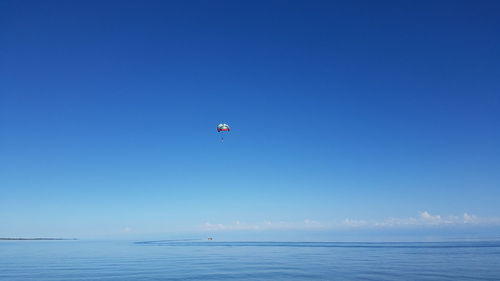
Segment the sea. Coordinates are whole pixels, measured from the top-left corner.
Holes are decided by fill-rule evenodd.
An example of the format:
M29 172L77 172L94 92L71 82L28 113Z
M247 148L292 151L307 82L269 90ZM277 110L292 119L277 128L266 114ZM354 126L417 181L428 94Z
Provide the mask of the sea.
M420 280L479 281L483 280L500 281L500 243L499 241L392 243L302 242L255 242L173 241L169 240L157 241L70 241L0 241L0 281L71 281L96 280L117 281L140 280L280 280L292 281L299 280L401 280L405 281Z

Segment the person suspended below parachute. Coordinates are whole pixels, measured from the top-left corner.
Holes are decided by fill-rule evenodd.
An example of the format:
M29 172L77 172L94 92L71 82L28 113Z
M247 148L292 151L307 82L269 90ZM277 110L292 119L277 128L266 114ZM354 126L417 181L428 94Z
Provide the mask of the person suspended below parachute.
M222 123L217 126L217 131L220 133L221 137L221 142L225 141L224 140L224 135L226 134L231 130L228 124Z

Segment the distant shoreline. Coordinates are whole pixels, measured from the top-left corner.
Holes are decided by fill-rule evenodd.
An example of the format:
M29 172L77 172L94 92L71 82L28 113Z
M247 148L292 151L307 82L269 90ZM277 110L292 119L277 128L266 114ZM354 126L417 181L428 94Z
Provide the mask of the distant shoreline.
M79 240L75 238L0 238L0 242L2 240L7 240L12 241L10 240L18 241L35 240Z

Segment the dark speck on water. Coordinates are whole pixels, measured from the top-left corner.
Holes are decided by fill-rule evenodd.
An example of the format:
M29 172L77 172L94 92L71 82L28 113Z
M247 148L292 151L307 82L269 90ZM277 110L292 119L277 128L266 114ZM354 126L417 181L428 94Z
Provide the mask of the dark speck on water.
M31 280L46 281L97 280L117 281L140 280L341 280L444 280L462 281L500 280L500 242L491 241L485 242L391 243L284 242L203 242L199 240L164 240L131 242L119 241L0 241L0 280L17 281Z

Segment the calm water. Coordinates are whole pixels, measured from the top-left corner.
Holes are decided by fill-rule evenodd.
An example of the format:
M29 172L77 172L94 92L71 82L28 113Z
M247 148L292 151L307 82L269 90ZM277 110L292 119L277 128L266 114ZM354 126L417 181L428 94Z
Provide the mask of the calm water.
M16 281L33 280L41 281L56 280L114 280L118 281L135 280L336 280L449 280L455 281L468 280L500 280L500 242L392 243L262 243L178 242L171 241L155 242L105 242L83 241L0 241L0 280Z

